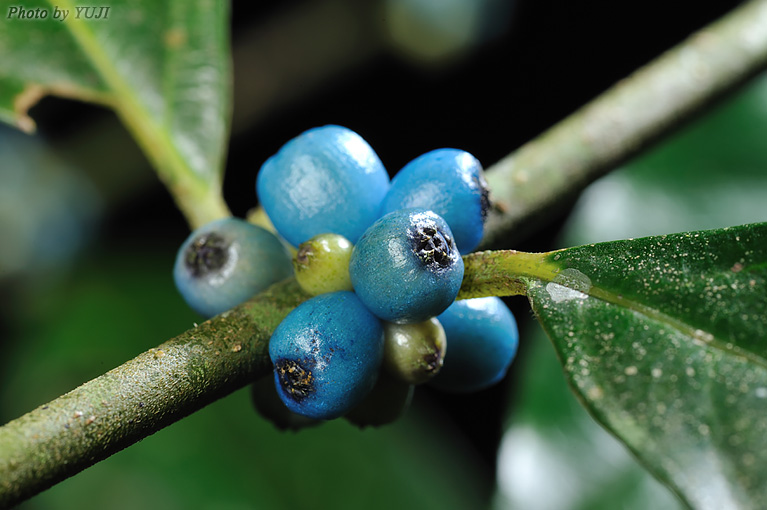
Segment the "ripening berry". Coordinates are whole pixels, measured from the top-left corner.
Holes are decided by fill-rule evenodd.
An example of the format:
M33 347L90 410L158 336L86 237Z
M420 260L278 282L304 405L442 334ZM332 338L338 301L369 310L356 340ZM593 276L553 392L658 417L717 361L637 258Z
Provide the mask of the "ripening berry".
M300 244L296 254L293 259L293 264L296 280L305 292L311 295L315 295L344 290L353 290L349 273L349 263L353 246L346 238L337 234L326 233L314 237Z

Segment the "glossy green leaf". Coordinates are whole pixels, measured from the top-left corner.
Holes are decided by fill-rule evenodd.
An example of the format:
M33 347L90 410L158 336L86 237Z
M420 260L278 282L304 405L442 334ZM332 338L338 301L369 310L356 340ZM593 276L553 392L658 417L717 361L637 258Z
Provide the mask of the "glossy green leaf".
M767 494L767 397L767 224L762 224L590 245L545 254L522 275L534 311L555 346L571 385L592 415L622 440L655 475L674 489L689 504L696 508L762 508Z
M35 126L26 113L42 96L51 94L105 104L115 109L147 154L193 224L226 214L219 197L230 114L230 91L231 71L228 34L228 2L209 0L106 0L97 4L72 0L3 2L0 37L0 119L30 132ZM194 207L186 207L181 197L204 202Z

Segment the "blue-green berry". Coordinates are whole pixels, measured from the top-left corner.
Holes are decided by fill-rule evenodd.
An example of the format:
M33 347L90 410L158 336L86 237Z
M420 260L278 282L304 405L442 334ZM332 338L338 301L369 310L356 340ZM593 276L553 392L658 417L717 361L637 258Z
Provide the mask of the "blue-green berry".
M464 271L463 261L456 247L450 228L442 218L433 212L422 209L403 209L385 215L370 227L354 247L350 262L350 275L355 291L363 303L377 316L386 321L403 324L421 322L437 315L446 309L454 300L460 288Z
M442 369L428 384L442 390L454 392L470 392L480 390L496 384L504 377L516 354L519 336L516 322L512 313L499 297L486 297L457 301L437 318L444 328L447 340L447 349Z
M274 368L275 381L279 395L285 404L292 412L317 419L332 419L341 416L362 401L375 384L381 366L383 354L383 331L381 323L362 303L353 292L340 291L314 297L295 308L276 328L269 342L269 352Z
M342 235L353 244L379 216L381 203L389 187L389 177L379 158L367 142L355 132L341 126L329 125L308 130L285 144L277 153L265 162L258 173L256 187L259 200L280 235L295 247L318 234L331 233Z
M292 275L291 256L282 243L274 234L240 219L230 217L211 222L193 231L179 249L174 266L174 278L177 288L190 307L206 318L219 314L241 303L275 283Z
M490 204L488 188L480 162L468 152L456 149L438 149L426 153L409 162L394 177L382 207L383 214L402 208L419 207L434 211L445 219L454 234L456 244L460 252L465 254L474 250L481 241L484 231L484 225Z

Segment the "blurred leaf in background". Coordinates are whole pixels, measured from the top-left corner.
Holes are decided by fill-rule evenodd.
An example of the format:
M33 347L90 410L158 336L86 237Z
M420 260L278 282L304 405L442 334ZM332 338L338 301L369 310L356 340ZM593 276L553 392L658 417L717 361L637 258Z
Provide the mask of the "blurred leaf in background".
M737 225L767 220L767 145L763 142L767 128L767 78L765 74L746 88L646 154L595 183L584 192L562 231L559 246L574 246L603 241ZM536 333L527 339L529 353L516 367L524 366L518 405L514 408L499 452L496 509L554 510L615 508L617 502L625 509L681 509L681 504L634 460L627 450L591 419L569 390L550 342L536 325Z
M0 125L0 152L2 159L0 166L0 240L0 280L20 275L31 276L48 272L70 262L87 239L93 235L102 207L101 200L93 185L79 172L69 166L52 151L41 137L30 137L4 125Z
M507 29L510 22L510 15L514 2L504 2L496 0L383 0L384 30L393 48L403 56L420 64L437 65L444 65L467 55L477 45L488 40L494 35Z

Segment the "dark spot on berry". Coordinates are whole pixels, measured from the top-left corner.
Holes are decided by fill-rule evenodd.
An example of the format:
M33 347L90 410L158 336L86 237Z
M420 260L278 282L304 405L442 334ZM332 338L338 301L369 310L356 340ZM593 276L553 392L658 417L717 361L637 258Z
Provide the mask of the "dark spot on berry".
M300 245L296 255L296 261L302 266L307 266L313 254L313 249L311 243L307 243Z
M453 262L453 255L455 248L454 241L445 233L432 223L426 223L417 225L411 236L414 251L423 262L428 266L444 269L450 266Z
M194 277L200 277L219 270L226 264L228 257L228 250L230 245L221 235L214 233L208 233L198 237L187 247L184 260L187 268Z
M436 372L442 367L444 359L439 352L432 352L423 356L424 366L426 373L430 374Z
M287 359L281 359L276 362L275 369L278 375L281 386L292 399L299 402L314 392L314 378L311 370L306 369L298 361Z
M481 172L476 175L475 180L477 185L480 192L480 212L483 224L487 217L490 208L492 204L490 198L488 185L482 173Z

